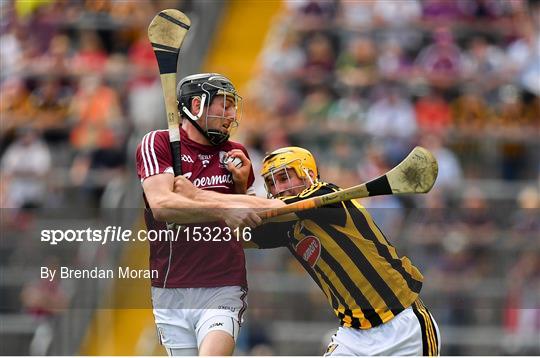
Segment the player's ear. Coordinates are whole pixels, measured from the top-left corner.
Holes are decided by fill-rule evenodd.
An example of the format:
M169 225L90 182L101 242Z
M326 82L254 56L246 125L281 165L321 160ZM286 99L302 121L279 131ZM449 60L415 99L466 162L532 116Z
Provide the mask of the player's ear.
M195 114L199 113L201 102L201 98L198 96L196 96L192 98L191 103L191 113Z
M308 173L313 183L315 183L318 179L315 174L312 170L309 170Z

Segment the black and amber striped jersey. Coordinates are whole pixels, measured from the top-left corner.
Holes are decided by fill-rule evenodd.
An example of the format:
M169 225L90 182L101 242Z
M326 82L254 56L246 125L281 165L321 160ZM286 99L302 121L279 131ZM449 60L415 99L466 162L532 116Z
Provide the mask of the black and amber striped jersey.
M351 200L297 213L299 220L293 222L273 223L260 226L252 231L252 243L259 248L287 247L307 271L324 293L339 319L342 326L363 329L368 329L388 321L415 302L422 287L423 276L407 257L400 257L373 220L367 210L355 200ZM295 197L282 198L288 203L341 190L336 185L318 182Z

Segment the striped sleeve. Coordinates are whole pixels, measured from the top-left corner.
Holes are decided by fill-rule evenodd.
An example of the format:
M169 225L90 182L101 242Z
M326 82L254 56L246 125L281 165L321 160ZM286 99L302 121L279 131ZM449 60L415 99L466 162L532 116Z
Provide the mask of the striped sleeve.
M172 159L168 137L168 132L166 131L153 131L146 134L142 139L140 144L138 145L136 153L136 159L137 173L141 181L151 176L164 173L169 173L173 174L172 163Z
M294 227L294 223L287 222L279 223L268 223L257 227L252 229L251 242L254 248L263 249L268 249L287 246L288 241L289 233Z

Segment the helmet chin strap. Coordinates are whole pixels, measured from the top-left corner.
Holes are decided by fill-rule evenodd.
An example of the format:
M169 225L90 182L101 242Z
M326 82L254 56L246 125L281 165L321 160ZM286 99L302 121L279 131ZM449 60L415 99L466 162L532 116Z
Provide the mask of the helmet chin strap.
M188 110L186 106L182 106L182 112L187 115L190 122L211 144L215 146L223 143L228 140L230 134L225 134L218 130L204 130L198 123L198 121L202 116L203 111L207 96L206 94L201 94L201 102L199 110L196 116ZM207 126L208 129L208 123Z
M206 94L202 94L201 98L201 102L199 110L199 111L196 116L190 112L186 106L183 106L182 108L182 112L188 116L191 120L196 122L197 121L201 118L206 100Z
M207 130L205 135L212 145L219 145L223 143L229 139L229 134L226 134L218 130Z

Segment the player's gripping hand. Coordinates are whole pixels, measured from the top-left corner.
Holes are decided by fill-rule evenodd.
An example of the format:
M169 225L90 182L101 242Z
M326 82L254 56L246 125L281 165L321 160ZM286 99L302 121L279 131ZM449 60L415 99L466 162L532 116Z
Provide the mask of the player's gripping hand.
M235 193L242 194L246 193L248 180L251 168L251 161L247 157L243 151L239 149L233 149L227 153L228 158L237 158L241 161L241 165L235 165L235 161L232 160L227 163L227 168L231 173L233 178Z
M191 199L195 199L197 192L201 189L199 189L188 179L182 175L180 175L174 178L174 186L173 191L186 197Z
M226 209L222 211L222 217L228 227L229 226L231 229L248 227L253 228L261 224L262 222L261 218L259 217L253 209Z

